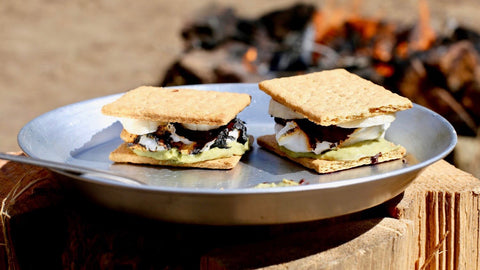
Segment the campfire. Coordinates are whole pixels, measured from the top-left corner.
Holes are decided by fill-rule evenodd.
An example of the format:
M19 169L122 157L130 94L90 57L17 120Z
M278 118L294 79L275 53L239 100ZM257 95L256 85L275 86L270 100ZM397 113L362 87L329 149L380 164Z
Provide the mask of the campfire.
M208 13L185 25L181 34L186 44L184 53L169 69L159 84L163 86L189 84L239 82L257 82L266 79L336 68L344 68L361 76L409 98L414 102L432 109L448 119L460 135L476 136L480 121L480 107L475 104L480 101L479 55L480 51L480 34L461 26L453 26L436 33L430 24L429 10L426 1L419 1L419 21L413 25L405 25L380 18L373 18L362 16L352 11L328 7L318 8L312 5L299 4L286 9L274 11L254 19L240 18L232 9L224 8L209 9Z

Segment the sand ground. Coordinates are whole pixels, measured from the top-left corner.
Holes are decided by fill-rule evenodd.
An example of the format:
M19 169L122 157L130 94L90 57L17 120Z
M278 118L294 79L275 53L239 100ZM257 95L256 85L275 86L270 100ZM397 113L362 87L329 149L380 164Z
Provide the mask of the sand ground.
M174 1L78 0L67 1L57 0L32 0L28 1L2 0L0 7L0 151L15 151L20 149L17 145L16 136L21 127L34 118L55 108L76 102L109 94L122 92L140 85L157 83L167 68L182 52L182 42L180 36L180 28L201 10L213 4L233 7L241 15L247 17L256 17L266 12L289 6L298 1L289 0L267 1L258 0L236 1L232 0L208 1L178 0ZM432 17L436 25L445 23L445 18L453 18L471 27L478 27L476 11L480 10L480 4L472 0L456 1L438 0L430 2ZM385 16L391 19L407 22L415 21L417 17L417 1L389 1L371 0L361 2L361 13ZM320 7L326 5L325 1L308 1ZM333 4L350 6L351 1L345 1Z

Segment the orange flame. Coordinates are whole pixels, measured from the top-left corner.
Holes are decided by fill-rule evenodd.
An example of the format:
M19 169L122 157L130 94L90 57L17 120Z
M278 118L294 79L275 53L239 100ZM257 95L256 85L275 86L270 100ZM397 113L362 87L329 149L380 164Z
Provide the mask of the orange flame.
M376 64L374 68L375 68L376 72L384 77L391 77L394 73L394 68L387 64L380 63Z
M396 46L395 51L396 55L400 57L401 58L406 58L408 55L408 48L409 44L406 42L401 42Z
M357 53L364 53L371 54L372 57L383 62L388 62L395 56L406 58L413 52L418 51L423 51L431 48L436 40L436 34L430 22L430 12L427 0L419 0L418 5L419 18L416 26L412 31L408 40L396 44L397 40L396 31L396 24L383 22L378 17L369 18L360 16L358 12L361 0L349 0L354 3L348 6L355 7L351 10L344 6L339 8L332 4L332 1L326 0L326 5L322 11L317 11L313 17L312 22L315 27L315 42L319 44L324 44L328 45L331 40L337 36L346 34L346 25L359 33L365 42L365 47L361 47L357 49ZM383 67L379 69L386 74L390 74L390 69Z
M362 37L366 39L370 39L376 35L377 34L378 34L380 22L381 21L368 18L353 17L347 21L359 32L360 34L361 32Z
M256 66L254 63L256 60L258 56L258 52L256 48L251 46L243 56L243 61L242 61L247 71L251 72L255 72L256 70Z
M324 43L329 36L335 36L337 31L342 31L342 26L347 20L347 14L345 10L339 9L330 9L332 10L327 10L323 12L318 11L314 13L312 20L315 27L315 41L318 43Z
M428 49L432 46L436 39L435 31L433 29L430 23L430 13L428 4L426 0L419 0L419 22L415 29L410 41L409 48L412 51L423 51Z

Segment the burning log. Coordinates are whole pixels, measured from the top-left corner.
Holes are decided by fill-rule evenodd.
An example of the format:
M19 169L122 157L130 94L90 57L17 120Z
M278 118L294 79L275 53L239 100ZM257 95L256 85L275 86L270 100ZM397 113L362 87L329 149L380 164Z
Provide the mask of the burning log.
M454 126L460 135L476 135L480 122L480 107L475 105L480 99L479 57L480 47L480 34L464 27L457 27L446 36L434 32L429 23L429 13L426 1L419 1L420 18L418 25L408 26L375 18L362 17L352 11L331 9L321 10L311 5L298 4L286 9L271 12L256 19L245 19L238 17L232 9L211 9L197 20L186 25L182 33L185 43L185 53L172 66L160 83L162 85L232 82L256 82L269 78L336 68L344 68L376 83L410 98L415 102L430 108L446 117Z
M425 52L416 55L411 58L401 74L400 78L395 79L395 87L399 92L413 100L417 103L430 108L447 118L456 128L459 133L465 135L476 135L477 130L480 123L480 116L479 111L471 101L480 99L478 53L469 41L462 41L451 44L438 46Z
M257 72L257 66L253 63L255 59L245 57L248 51L252 52L250 47L245 44L237 42L228 42L212 51L200 50L192 50L184 54L169 70L165 76L161 85L175 85L190 84L215 83L258 82L261 78Z
M181 58L173 64L159 84L163 86L183 84L229 82L258 82L258 80L273 76L269 71L274 70L281 71L302 70L306 68L299 51L294 49L300 42L307 24L311 21L315 8L311 5L300 4L284 10L274 11L253 20L248 20L237 17L233 10L229 9L211 8L208 14L202 14L196 21L188 23L182 31L182 36L185 42L185 51Z
M185 47L187 51L196 48L211 50L227 41L239 39L246 37L248 43L248 39L251 34L247 29L250 29L249 23L241 21L235 14L234 10L229 8L224 9L216 7L209 7L207 13L199 15L195 21L187 23L183 29L181 34L185 42ZM246 30L244 34L242 30Z

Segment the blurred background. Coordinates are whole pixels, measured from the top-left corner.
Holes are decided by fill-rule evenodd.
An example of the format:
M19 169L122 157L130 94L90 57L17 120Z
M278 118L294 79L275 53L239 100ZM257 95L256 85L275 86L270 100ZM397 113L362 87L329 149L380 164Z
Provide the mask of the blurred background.
M480 2L472 0L431 0L383 1L379 0L321 1L304 1L280 0L276 1L246 0L195 1L189 0L165 1L86 0L64 1L57 0L49 1L33 0L26 2L2 0L0 6L0 151L19 151L16 138L21 127L34 118L53 109L76 102L110 94L123 92L141 85L170 85L227 82L256 82L268 78L342 67L382 85L440 113L453 123L460 136L460 141L450 161L460 168L480 176L476 160L480 155L477 133L480 122L480 81L478 72L480 45Z

